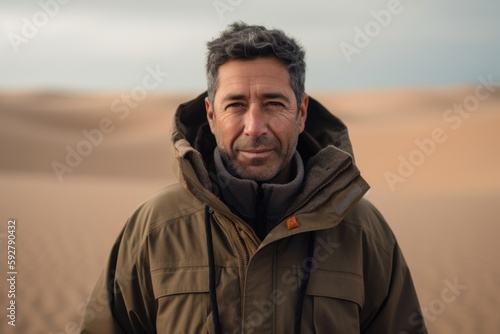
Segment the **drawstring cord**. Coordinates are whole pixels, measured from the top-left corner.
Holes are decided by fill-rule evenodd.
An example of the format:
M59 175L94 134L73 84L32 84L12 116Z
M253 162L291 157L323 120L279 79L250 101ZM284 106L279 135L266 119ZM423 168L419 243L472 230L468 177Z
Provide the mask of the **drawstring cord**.
M208 257L209 271L209 293L210 297L211 307L215 331L216 334L222 334L222 333L218 308L216 290L216 270L214 260L214 255L212 235L210 219L210 211L209 207L205 204L205 224L207 244Z
M301 283L300 288L299 297L296 306L295 315L294 334L300 334L301 330L301 325L303 309L305 296L307 287L311 273L311 267L309 267L307 271L304 273L304 277ZM315 236L314 232L309 233L309 237L307 259L312 259L314 251Z
M210 209L206 204L204 213L205 217L205 225L207 245L209 270L209 293L215 331L216 334L222 334L220 319L218 308L216 290L216 270L214 260L214 255L212 235L210 219ZM299 297L296 306L294 328L294 334L300 334L301 328L301 324L304 302L307 287L311 273L311 268L307 268L309 269L305 274L300 286ZM312 258L314 251L314 232L309 233L308 252L308 258Z

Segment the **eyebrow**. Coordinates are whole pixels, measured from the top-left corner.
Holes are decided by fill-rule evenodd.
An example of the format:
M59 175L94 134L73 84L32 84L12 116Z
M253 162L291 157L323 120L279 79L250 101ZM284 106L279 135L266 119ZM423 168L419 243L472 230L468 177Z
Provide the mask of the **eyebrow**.
M266 93L262 94L262 97L266 99L280 99L284 100L288 103L290 103L290 100L284 94L277 92L269 92L271 93ZM225 95L222 101L226 101L243 100L247 98L244 94L230 94L232 93Z
M269 99L280 99L284 100L288 103L290 103L290 100L284 94L276 92L277 93L264 93L263 96L264 98Z
M246 98L246 96L242 94L230 94L232 93L225 95L222 100L223 101L227 101L242 100Z

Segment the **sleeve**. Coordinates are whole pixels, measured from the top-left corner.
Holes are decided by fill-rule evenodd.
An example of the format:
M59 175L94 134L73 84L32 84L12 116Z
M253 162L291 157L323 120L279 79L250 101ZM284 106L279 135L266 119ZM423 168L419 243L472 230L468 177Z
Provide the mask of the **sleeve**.
M89 300L83 316L81 327L81 333L114 333L118 334L127 333L155 333L155 305L150 280L149 270L146 251L147 247L135 247L128 237L127 230L127 224L112 249L106 265L99 277Z
M388 282L388 287L381 290L386 292L384 298L372 308L368 310L369 314L364 314L364 320L361 327L361 332L365 334L377 334L381 333L394 334L428 334L410 272L402 253L397 243L396 243L393 250L392 257L392 267L390 263L386 269L387 275L383 276L385 281Z

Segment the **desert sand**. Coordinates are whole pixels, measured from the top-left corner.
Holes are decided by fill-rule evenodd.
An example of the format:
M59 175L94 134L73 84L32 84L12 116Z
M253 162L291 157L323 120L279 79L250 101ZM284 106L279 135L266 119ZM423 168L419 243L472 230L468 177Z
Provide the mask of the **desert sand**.
M72 94L56 92L0 92L0 267L4 277L8 271L6 257L9 219L16 219L16 327L7 325L8 287L4 278L0 286L1 333L75 333L95 281L105 262L111 246L127 218L138 205L159 190L175 181L171 168L169 133L172 116L178 104L197 95L170 93L151 95L126 112L113 112L111 107L123 92L100 94ZM475 87L447 87L443 88L418 88L346 93L326 92L311 93L349 126L357 164L372 188L367 196L385 216L397 237L411 270L429 330L433 333L500 333L500 241L500 87L493 88L487 98L475 98ZM71 167L66 162L68 152L79 147L86 155L79 160L73 157ZM108 132L93 136L95 144L85 146L86 135L101 127ZM57 176L53 164L67 167ZM464 105L462 113L452 110Z

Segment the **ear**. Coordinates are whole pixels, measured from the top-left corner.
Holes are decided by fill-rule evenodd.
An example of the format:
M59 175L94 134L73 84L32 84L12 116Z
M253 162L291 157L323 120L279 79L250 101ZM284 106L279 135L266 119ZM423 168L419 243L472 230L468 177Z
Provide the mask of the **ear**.
M309 97L308 95L304 94L301 103L299 107L298 118L299 116L298 130L299 134L302 133L305 127L305 123L307 118L307 111L308 107Z
M205 104L207 119L212 133L214 134L215 126L215 115L213 107L210 102L207 96L205 99Z

